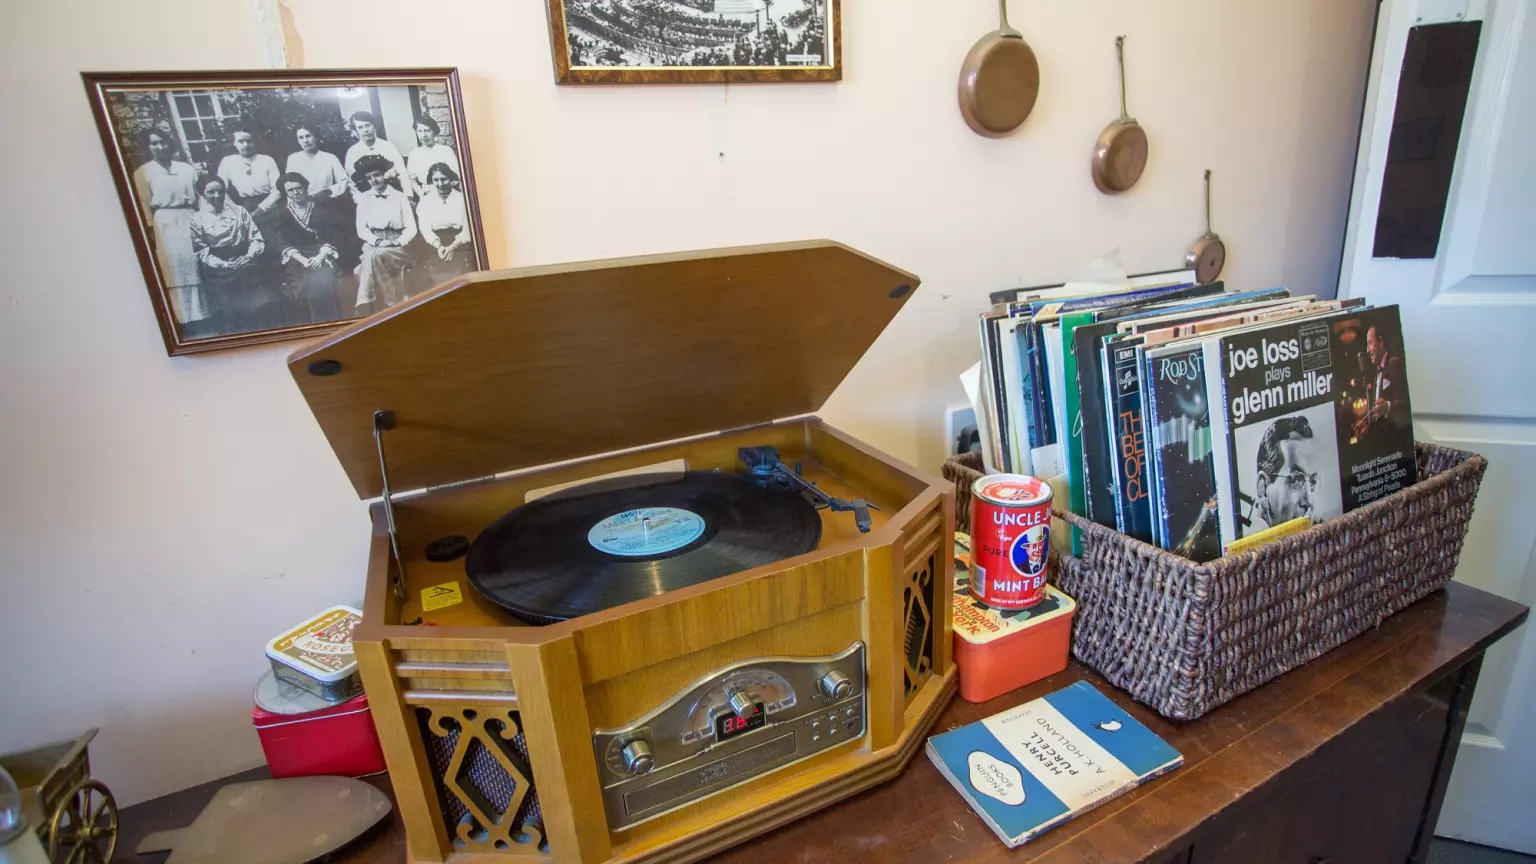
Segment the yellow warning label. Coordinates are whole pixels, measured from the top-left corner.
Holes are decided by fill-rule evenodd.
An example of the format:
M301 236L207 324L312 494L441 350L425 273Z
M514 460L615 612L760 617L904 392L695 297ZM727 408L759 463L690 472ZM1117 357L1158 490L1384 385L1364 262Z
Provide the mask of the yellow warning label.
M451 582L422 589L422 611L431 611L458 604L464 600L458 582Z

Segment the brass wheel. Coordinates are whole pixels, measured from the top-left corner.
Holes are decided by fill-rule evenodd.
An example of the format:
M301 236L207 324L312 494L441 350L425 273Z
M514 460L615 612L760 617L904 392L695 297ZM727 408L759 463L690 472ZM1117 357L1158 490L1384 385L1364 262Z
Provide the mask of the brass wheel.
M48 835L48 857L55 864L108 864L114 855L118 829L118 809L114 798L108 787L98 781L87 779L75 785L55 810L50 821Z

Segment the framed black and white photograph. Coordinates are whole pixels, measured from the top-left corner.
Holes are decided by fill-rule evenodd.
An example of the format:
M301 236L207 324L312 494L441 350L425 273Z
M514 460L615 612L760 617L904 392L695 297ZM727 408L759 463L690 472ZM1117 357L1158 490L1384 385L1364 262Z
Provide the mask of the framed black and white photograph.
M561 84L817 81L833 81L841 79L840 0L548 0L556 79Z
M285 70L209 72L82 73L97 124L168 352L177 355L315 335L381 310L457 276L488 267L456 69L339 71Z

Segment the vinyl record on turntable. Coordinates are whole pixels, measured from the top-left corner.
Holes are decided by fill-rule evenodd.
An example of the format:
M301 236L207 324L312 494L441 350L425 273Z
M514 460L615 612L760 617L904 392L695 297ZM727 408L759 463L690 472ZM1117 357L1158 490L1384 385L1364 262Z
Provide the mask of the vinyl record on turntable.
M526 504L505 514L481 533L472 544L465 563L468 580L483 596L522 620L541 625L577 617L792 557L817 548L822 524L814 506L793 491L729 473L686 472L679 474L620 477L575 487Z

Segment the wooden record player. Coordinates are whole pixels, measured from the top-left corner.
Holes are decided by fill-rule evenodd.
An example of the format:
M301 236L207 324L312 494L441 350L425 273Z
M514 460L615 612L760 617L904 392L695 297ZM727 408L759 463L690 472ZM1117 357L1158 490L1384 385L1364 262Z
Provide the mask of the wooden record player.
M951 484L879 453L812 417L918 286L916 278L837 243L816 241L469 274L356 324L290 357L290 370L361 498L372 499L372 543L355 649L415 862L691 862L895 776L915 754L956 686L950 651L954 493ZM852 513L821 510L821 541L813 552L548 626L525 626L467 585L464 544L535 491L682 459L690 471L741 471L737 448L768 446L827 494L873 503L871 531L860 532Z

